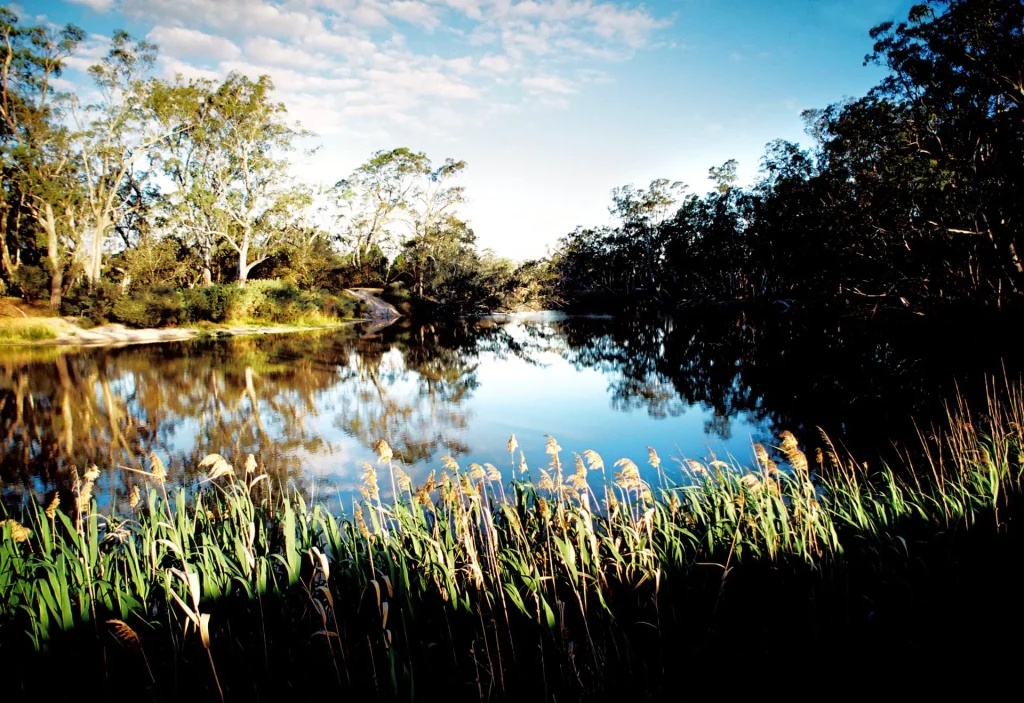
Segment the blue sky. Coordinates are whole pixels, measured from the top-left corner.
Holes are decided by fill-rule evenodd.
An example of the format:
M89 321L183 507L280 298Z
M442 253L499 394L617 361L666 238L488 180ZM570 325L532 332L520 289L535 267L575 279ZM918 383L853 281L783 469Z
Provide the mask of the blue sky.
M773 138L803 140L799 111L865 93L882 75L878 68L861 66L871 47L868 29L881 21L903 19L914 0L664 0L642 4L593 0L21 0L3 3L18 11L24 21L73 22L89 32L90 39L65 76L70 83L84 78L80 71L104 53L104 40L118 27L161 45L160 73L220 77L231 71L271 75L292 116L317 133L321 150L295 165L296 176L312 182L335 183L376 150L404 146L425 152L437 163L450 156L469 162L464 180L470 200L464 211L483 246L517 259L542 255L546 247L578 224L604 224L611 188L627 183L645 184L658 176L684 181L692 191L705 192L707 168L736 157L743 181L753 180L764 145Z

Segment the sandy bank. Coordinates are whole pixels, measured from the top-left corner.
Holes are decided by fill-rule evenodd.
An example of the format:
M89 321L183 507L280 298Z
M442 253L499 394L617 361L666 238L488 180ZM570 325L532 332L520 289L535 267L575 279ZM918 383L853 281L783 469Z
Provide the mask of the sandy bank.
M87 329L83 329L66 320L50 320L57 334L55 339L37 341L31 344L43 346L58 345L89 346L107 346L141 344L189 340L193 339L292 333L319 330L333 329L361 322L358 320L348 321L329 326L317 327L268 326L246 325L204 329L198 328L132 329L119 324L113 324Z
M368 331L377 331L395 322L402 315L392 306L378 297L379 289L350 289L345 292L361 301L365 306L367 317L363 319L348 320L329 325L314 327L246 325L228 325L220 327L190 328L160 328L132 329L120 324L110 324L87 329L80 327L73 318L45 317L30 317L21 312L23 319L12 319L7 325L13 328L42 327L45 334L11 334L9 339L0 339L0 346L114 346L182 341L194 339L293 333L334 329L361 323L369 323Z

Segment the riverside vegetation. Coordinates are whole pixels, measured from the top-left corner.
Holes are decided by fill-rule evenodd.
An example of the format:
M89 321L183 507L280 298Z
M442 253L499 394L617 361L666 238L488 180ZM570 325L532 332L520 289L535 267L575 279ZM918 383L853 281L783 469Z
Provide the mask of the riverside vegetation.
M535 262L517 264L476 248L476 234L460 212L466 191L459 182L467 163L451 158L436 166L426 154L403 147L378 151L350 174L337 174L331 187L301 182L291 176L295 153L312 145L313 135L291 121L269 78L230 74L223 80L157 77L158 47L119 30L112 35L109 52L88 69L89 84L58 90L67 61L79 57L86 34L81 28L22 24L14 8L0 7L0 294L13 293L30 303L42 302L54 313L100 323L115 321L136 327L219 321L231 299L245 299L251 281L262 281L268 314L290 324L301 324L317 310L333 319L344 288L391 286L397 298L414 298L427 310L474 313L526 304L537 298L541 266Z
M22 25L12 9L0 9L0 149L4 163L0 204L0 287L66 314L118 318L118 310L80 311L81 303L96 297L167 299L169 287L190 300L192 290L223 284L245 287L251 279L277 279L302 291L335 294L347 286L392 287L425 310L469 313L516 308L648 302L671 306L729 302L816 306L862 314L882 308L932 315L963 307L999 312L1019 308L1024 282L1020 165L1024 148L1020 67L1024 61L1024 10L1018 0L931 0L912 7L904 23L886 22L872 29L873 51L865 60L887 71L877 86L862 97L804 112L808 144L776 140L767 145L758 178L744 187L734 159L709 169L710 193L661 177L644 187L625 185L612 191L611 225L578 228L561 239L546 258L517 264L477 248L476 233L463 214L465 161L450 158L438 163L409 147L382 149L328 187L300 182L289 176L293 155L313 137L290 121L269 80L233 74L220 81L154 76L158 47L117 31L108 54L89 70L96 91L75 87L79 95L54 92L67 59L81 50L82 29ZM124 321L134 325L141 315L132 302L121 302ZM95 92L107 97L87 106L80 101Z
M529 467L513 435L504 472L491 464L461 466L448 456L421 486L414 486L387 441L377 442L378 465L364 464L361 496L346 514L333 514L316 501L273 484L254 458L207 456L198 466L208 474L201 490L190 494L165 485L167 469L153 456L122 502L100 507L91 492L102 470L91 466L64 491L30 503L4 521L0 554L0 645L5 653L5 690L28 698L51 693L54 666L77 687L112 694L236 699L283 694L309 696L334 688L388 700L537 698L560 701L629 695L682 698L724 689L730 696L776 686L787 667L798 671L790 697L809 698L816 680L858 671L838 697L897 672L909 680L924 666L974 666L974 655L996 668L1015 651L985 638L1021 623L1014 581L999 555L1016 542L1024 456L1024 387L990 388L982 415L954 402L943 425L921 435L921 446L896 467L861 464L820 438L812 450L784 431L774 447L753 445L754 464L744 469L731 459L681 460L668 467L652 449L647 459L657 479L645 483L635 462L625 458L610 463L592 451L567 452L549 437L544 466ZM926 690L928 682L913 677L913 690ZM984 603L999 604L996 619Z

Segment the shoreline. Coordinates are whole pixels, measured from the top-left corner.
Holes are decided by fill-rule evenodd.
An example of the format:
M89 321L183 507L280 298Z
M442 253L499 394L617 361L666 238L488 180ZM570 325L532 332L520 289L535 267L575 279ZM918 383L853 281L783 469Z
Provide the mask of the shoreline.
M0 347L110 347L185 341L206 338L214 339L218 338L280 334L332 330L373 321L369 318L346 320L335 324L311 327L254 325L235 325L208 329L181 327L171 328L150 328L134 329L118 324L106 325L90 329L81 328L62 318L34 318L38 321L45 319L57 336L51 339L8 341L0 342Z
M45 326L54 334L53 338L0 339L0 347L111 347L184 341L205 338L217 338L306 332L338 329L362 323L370 323L372 332L394 323L402 316L392 305L378 297L380 289L356 288L344 291L370 308L370 316L341 321L332 324L315 326L269 325L229 325L206 328L181 327L133 329L121 324L111 324L85 329L76 324L73 318L29 316L16 307L24 316L24 324Z

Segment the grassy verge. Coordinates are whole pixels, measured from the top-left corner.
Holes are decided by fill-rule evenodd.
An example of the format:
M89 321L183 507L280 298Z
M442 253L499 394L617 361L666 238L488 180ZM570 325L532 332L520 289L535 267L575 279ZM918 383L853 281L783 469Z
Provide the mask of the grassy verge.
M51 324L44 319L22 318L0 318L0 344L21 343L30 343L55 339L58 335Z
M385 442L378 443L379 464L364 466L362 496L349 515L337 515L275 486L250 457L233 466L216 454L203 460L211 478L197 494L169 490L159 460L126 492L124 507L101 515L92 496L99 469L75 479L72 491L33 505L4 524L0 546L0 649L6 652L6 686L28 697L51 690L46 673L58 666L75 684L112 695L147 690L216 699L279 695L310 697L331 689L387 700L504 699L575 700L632 696L675 699L781 689L797 699L813 697L816 677L844 677L830 698L885 679L884 674L955 661L969 679L971 653L985 652L987 665L998 671L1000 654L1020 653L985 637L1020 620L1014 564L1020 544L1015 528L1022 483L1024 396L1014 387L1000 403L992 400L981 423L960 407L923 445L924 464L874 470L841 455L826 441L808 453L786 432L774 448L755 445L756 465L747 469L714 459L664 466L652 449L647 459L658 480L645 483L636 464L626 458L609 465L593 451L570 455L551 439L543 468L529 469L513 438L507 448L511 483L493 465L460 466L448 457L423 486L413 486Z

